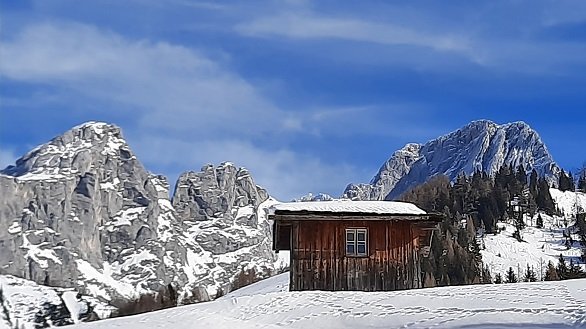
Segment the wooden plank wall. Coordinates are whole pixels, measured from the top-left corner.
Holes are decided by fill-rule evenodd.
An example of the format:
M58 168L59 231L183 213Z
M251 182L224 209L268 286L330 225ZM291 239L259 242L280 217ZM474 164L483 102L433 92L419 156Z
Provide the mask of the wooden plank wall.
M419 275L420 269L417 257L417 250L418 236L409 222L393 221L309 221L292 221L292 240L290 282L290 290L294 291L305 290L315 290L338 291L342 290L375 291L385 291L415 288L421 287ZM368 257L345 257L345 228L368 228Z

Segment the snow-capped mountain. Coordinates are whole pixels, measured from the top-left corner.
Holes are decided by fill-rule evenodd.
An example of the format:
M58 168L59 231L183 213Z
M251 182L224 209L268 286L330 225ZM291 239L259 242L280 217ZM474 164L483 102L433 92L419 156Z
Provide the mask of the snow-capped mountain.
M478 170L493 175L505 164L510 165L516 168L522 164L528 173L534 169L542 176L546 176L553 180L559 174L560 170L536 131L525 123L521 122L499 125L486 119L473 122L458 130L423 144L409 144L392 155L369 184L349 184L344 193L344 197L356 200L377 200L394 199L410 189L426 181L433 176L441 174L446 175L453 180L461 173L469 175Z
M31 151L0 173L0 271L0 275L10 275L54 287L71 288L82 295L95 298L100 304L119 307L144 295L154 294L183 303L209 300L257 277L267 276L278 271L277 256L271 252L270 229L264 210L273 201L263 189L257 186L247 171L227 162L218 167L206 166L199 172L186 173L179 178L173 200L169 198L169 186L165 178L148 173L125 141L119 128L110 124L91 122L76 127ZM110 314L98 314L104 318Z
M318 193L314 195L312 192L309 193L299 198L292 200L295 202L303 202L324 201L331 201L335 199L330 195L325 193Z

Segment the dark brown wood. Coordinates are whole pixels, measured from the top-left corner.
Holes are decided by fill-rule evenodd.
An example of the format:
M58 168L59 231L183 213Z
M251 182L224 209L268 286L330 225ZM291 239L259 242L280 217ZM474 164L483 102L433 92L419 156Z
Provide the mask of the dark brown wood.
M291 250L291 233L292 227L290 223L286 224L280 223L279 221L275 221L273 225L273 250L277 251L286 250Z
M286 222L291 224L291 277L290 290L345 290L378 291L417 288L421 287L420 269L418 253L420 235L425 231L417 227L417 223L412 221L401 221L345 220L341 221L299 220L288 218ZM347 228L366 228L368 232L368 255L364 257L346 257L345 233ZM430 225L424 225L427 230Z

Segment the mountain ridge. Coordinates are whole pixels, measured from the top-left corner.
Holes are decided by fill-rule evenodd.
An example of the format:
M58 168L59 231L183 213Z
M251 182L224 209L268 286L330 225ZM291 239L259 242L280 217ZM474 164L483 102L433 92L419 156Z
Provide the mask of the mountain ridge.
M179 177L173 197L169 193L169 185L165 177L148 172L128 145L118 126L102 122L88 122L77 126L26 153L13 164L0 171L0 191L5 197L0 200L0 274L20 277L40 284L74 289L82 295L92 297L92 307L110 310L105 305L121 306L145 295L157 295L172 299L179 304L210 300L242 284L241 272L248 274L247 281L268 276L278 271L277 257L271 250L269 223L264 212L272 200L264 189L257 186L249 172L230 163L204 166L200 172L186 173ZM188 181L192 185L183 192L180 185ZM193 214L184 209L197 209ZM107 312L98 317L109 316Z
M355 200L376 200L395 199L403 193L437 175L446 175L453 181L459 173L470 175L477 170L486 172L490 175L494 175L502 165L507 164L516 167L522 164L529 173L533 168L541 175L547 177L553 182L561 170L555 162L537 132L524 122L520 121L500 125L490 120L483 119L473 121L458 129L422 144L410 143L403 148L395 152L381 167L369 184L349 184L343 192L343 197Z

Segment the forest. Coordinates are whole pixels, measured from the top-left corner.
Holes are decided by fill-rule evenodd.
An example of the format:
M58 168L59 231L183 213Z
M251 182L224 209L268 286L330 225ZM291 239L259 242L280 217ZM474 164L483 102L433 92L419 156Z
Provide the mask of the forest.
M549 181L534 170L528 173L522 166L515 168L505 165L492 178L483 172L477 171L471 176L460 174L452 184L447 176L437 176L401 196L401 200L414 203L426 211L444 214L444 219L440 225L436 238L432 239L430 256L424 259L422 266L425 286L439 286L484 283L510 283L522 281L537 281L536 270L528 266L521 275L511 267L504 277L499 273L492 275L490 269L482 264L481 246L478 241L486 234L501 234L496 223L505 222L513 224L516 229L511 235L522 242L521 232L526 224L524 218L535 218L535 227L543 227L542 213L552 216L560 214L550 193L550 187L555 186L562 191L586 191L586 172L582 171L577 183L572 174L561 171L558 181ZM545 264L543 280L560 280L586 277L586 273L573 260L567 261L560 255L557 264ZM579 235L582 248L582 262L586 261L586 223L583 209L578 209L578 215L573 225L569 225L567 230ZM568 233L566 243L571 243L572 236Z

